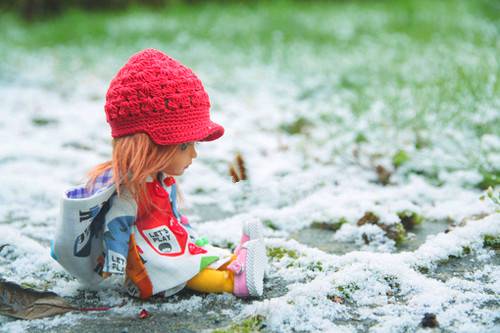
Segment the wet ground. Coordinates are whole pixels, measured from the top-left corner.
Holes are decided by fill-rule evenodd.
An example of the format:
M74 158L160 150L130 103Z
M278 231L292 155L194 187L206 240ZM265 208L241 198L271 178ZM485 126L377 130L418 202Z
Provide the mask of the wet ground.
M123 312L94 312L94 316L78 319L76 324L69 327L65 324L50 326L50 332L78 332L83 331L91 333L96 332L169 332L184 333L209 332L226 328L230 332L239 332L239 328L231 327L234 316L238 314L242 306L252 302L237 299L229 295L223 296L205 295L185 290L175 296L168 298L155 297L147 302L136 300L129 300L127 304L114 306L118 308L124 306ZM424 276L444 282L457 277L463 278L472 275L486 265L500 266L500 251L497 250L495 254L487 259L480 258L473 252L460 257L451 257L447 260L441 262L433 269L423 272ZM314 247L333 254L341 255L361 248L353 243L339 242L334 240L335 231L314 227L310 227L290 235L290 237L310 247ZM403 244L397 247L397 251L413 251L423 244L429 235L433 235L449 228L448 222L443 221L428 221L413 229L412 233ZM264 299L271 299L285 295L288 291L287 282L279 276L266 277ZM106 304L106 299L101 299L96 292L81 290L80 294L67 300L76 307L98 307ZM352 318L338 324L360 332L368 331L375 322L368 320L357 320ZM194 298L202 302L191 311L175 312L175 305ZM141 305L148 308L150 316L144 319L140 319L137 310L131 312L125 308L141 309ZM253 327L250 331L271 332L263 323L257 327ZM498 309L499 303L491 302L482 305L494 311ZM47 330L39 326L27 330L28 332L41 333ZM406 301L395 294L393 300L394 304L402 304ZM346 303L353 313L359 310L354 303ZM448 332L443 329L438 332ZM128 298L124 293L123 297Z

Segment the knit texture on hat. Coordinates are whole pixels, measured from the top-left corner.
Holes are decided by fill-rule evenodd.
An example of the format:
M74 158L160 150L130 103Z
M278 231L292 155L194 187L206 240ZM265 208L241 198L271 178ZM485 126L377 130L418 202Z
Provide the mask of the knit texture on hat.
M210 103L209 98L199 78L188 68L160 51L153 49L147 49L133 55L112 80L106 95L105 113L114 138L141 132L147 133L154 142L161 145L174 144L196 141L212 141L223 135L224 131L223 127L211 121L209 115Z

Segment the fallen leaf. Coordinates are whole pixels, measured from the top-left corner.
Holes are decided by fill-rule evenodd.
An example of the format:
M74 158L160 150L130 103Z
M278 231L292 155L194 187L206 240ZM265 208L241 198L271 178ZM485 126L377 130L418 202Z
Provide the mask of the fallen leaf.
M340 304L344 304L345 303L345 299L342 297L335 295L331 295L327 297L332 301L332 302Z
M244 160L241 154L242 153L237 153L235 157L235 161L234 162L229 164L229 175L231 176L232 180L234 183L238 182L242 180L247 180L247 171Z
M231 164L230 163L229 169L229 173L232 179L232 182L235 183L240 181L239 177L233 165Z
M65 301L65 300L54 293L37 291L29 288L24 288L14 283L0 280L0 314L16 318L31 320L65 313L70 311L77 310Z
M242 180L247 180L247 175L245 163L241 154L242 153L237 153L236 158L235 156L236 161L236 165L237 165L241 181Z
M392 175L391 172L381 165L377 165L375 169L378 179L379 182L383 185L388 185L390 181L391 175Z

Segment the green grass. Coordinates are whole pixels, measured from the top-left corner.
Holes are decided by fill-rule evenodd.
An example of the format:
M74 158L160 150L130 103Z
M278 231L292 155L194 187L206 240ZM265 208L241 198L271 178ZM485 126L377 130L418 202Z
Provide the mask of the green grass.
M285 256L294 259L298 259L299 255L298 254L295 250L291 250L280 247L269 247L271 248L267 248L267 255L271 258L277 260L279 260L285 257Z
M17 75L15 51L33 54L56 54L62 75L67 75L83 67L90 70L103 59L116 58L115 63L122 63L132 53L147 46L161 48L195 69L214 67L221 71L219 77L209 76L217 90L241 93L247 88L227 80L240 68L271 65L279 77L297 88L296 95L285 96L289 107L295 102L302 105L296 109L311 110L316 112L299 112L275 130L293 135L309 137L318 126L332 126L332 140L339 131L355 131L358 144L373 144L378 138L371 128L396 130L396 137L391 139L395 151L405 151L391 156L396 167L425 175L439 174L440 168L478 169L485 179L476 186L498 185L498 167L483 157L488 153L479 149L481 137L486 134L500 135L500 119L490 111L500 109L500 73L498 43L500 35L500 16L493 14L500 10L499 2L492 0L449 0L359 1L263 1L247 4L226 3L176 4L156 10L135 6L120 12L88 12L72 10L55 19L28 24L21 21L13 14L0 14L1 57L8 60L0 66L0 82L7 82ZM445 154L457 155L455 164L424 169L410 166L413 161L419 159L400 138L412 136L415 151L427 151L445 139L454 147ZM347 122L333 110L346 107L355 118L369 117L370 130L353 128L353 121ZM116 69L102 64L96 71L109 78ZM371 117L375 105L382 105L383 117ZM444 128L463 134L455 139L443 133Z
M264 322L265 318L259 315L248 317L248 318L238 323L236 323L227 328L214 330L212 333L249 333L260 332L265 326Z
M500 235L485 235L484 238L484 243L483 243L485 247L489 247L496 250L500 250Z
M426 44L438 40L450 45L466 39L476 45L495 46L496 36L492 30L486 34L481 28L470 24L477 20L491 21L495 23L497 34L500 20L490 12L497 6L494 1L479 1L451 0L438 2L430 0L412 1L373 1L303 2L281 1L240 4L205 3L194 5L175 4L158 10L140 7L132 7L125 11L111 12L89 12L78 10L71 10L54 19L32 23L24 23L12 14L2 14L0 29L6 32L14 27L16 34L8 34L5 42L30 49L60 45L78 45L85 46L88 42L121 44L126 42L133 43L146 36L164 41L172 40L181 32L187 33L195 39L207 39L218 44L228 43L236 47L247 46L252 44L269 45L276 42L276 31L284 43L289 44L297 42L311 44L319 48L336 44L340 47L351 48L362 42L367 35L380 40L383 34L398 34L420 44ZM124 20L148 21L145 28L135 29L133 25L109 35L109 26ZM340 30L343 26L352 28L352 33L357 39L345 38ZM345 85L356 87L358 83L345 78ZM236 17L241 21L232 22Z

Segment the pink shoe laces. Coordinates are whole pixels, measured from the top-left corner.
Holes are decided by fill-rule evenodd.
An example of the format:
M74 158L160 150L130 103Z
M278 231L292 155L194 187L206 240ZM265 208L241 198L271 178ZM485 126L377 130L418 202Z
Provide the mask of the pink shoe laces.
M228 269L232 271L236 274L240 274L243 270L243 264L241 264L236 258L231 264L227 266Z

